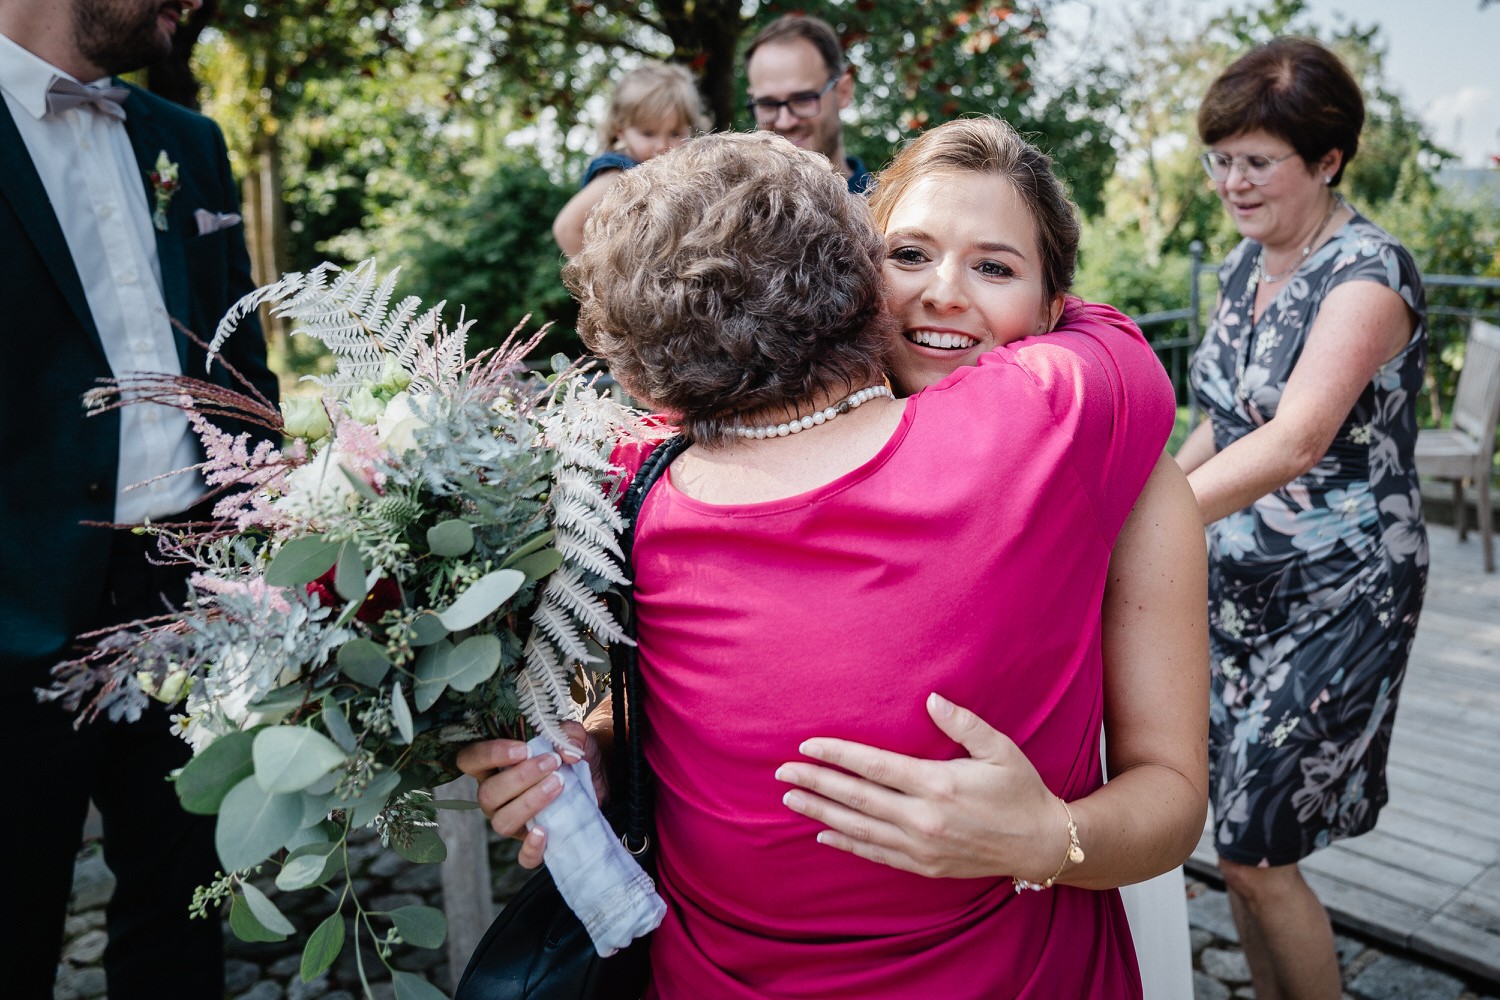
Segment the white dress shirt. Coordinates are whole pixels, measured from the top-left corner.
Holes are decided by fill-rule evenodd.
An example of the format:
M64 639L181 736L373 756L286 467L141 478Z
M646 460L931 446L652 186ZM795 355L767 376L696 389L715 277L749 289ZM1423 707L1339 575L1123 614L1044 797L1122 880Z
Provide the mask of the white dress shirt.
M54 115L47 112L46 92L54 77L74 79L0 33L0 90L35 166L67 243L110 367L116 378L135 372L182 374L164 299L155 234L140 169L123 123L85 106ZM197 471L171 475L198 462L198 451L185 414L170 406L135 404L120 409L120 440L115 519L118 523L135 523L184 511L203 493L205 487ZM31 331L32 336L48 336L47 331Z

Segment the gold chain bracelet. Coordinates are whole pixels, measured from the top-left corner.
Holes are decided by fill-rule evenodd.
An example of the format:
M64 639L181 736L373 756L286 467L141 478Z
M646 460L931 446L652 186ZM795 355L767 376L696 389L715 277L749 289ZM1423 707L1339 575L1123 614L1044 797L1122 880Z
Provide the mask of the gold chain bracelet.
M1012 881L1016 892L1023 890L1041 891L1052 888L1070 862L1075 865L1085 861L1085 854L1080 843L1077 827L1067 803L1059 797L1058 801L1063 806L1067 819L1067 827L1069 839L1069 845L1064 857L1055 873L1040 883L1034 882L1018 877L1013 877Z

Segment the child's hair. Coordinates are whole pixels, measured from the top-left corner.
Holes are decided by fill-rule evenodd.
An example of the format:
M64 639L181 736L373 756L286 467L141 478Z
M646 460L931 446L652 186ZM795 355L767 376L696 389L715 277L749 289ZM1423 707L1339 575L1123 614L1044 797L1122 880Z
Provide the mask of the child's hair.
M641 122L656 122L674 116L692 131L706 130L708 124L695 81L687 69L679 65L648 61L625 74L614 90L606 116L598 129L602 152L614 148L623 129Z

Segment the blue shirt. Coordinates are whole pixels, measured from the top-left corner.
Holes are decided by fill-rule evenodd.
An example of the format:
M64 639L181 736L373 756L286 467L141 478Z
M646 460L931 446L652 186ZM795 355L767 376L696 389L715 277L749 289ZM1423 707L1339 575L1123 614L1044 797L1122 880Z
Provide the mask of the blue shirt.
M608 151L593 158L587 166L580 188L585 187L599 174L611 170L627 170L638 165L637 161L622 152L614 151Z
M849 156L845 158L845 162L850 172L847 182L849 192L855 194L866 194L873 184L874 177L866 168L862 161L856 157Z

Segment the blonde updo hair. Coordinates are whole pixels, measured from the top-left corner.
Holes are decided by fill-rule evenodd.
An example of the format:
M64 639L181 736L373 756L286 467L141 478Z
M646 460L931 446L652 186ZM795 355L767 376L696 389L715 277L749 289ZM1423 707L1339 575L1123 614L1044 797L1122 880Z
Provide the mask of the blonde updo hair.
M563 278L580 303L578 330L585 344L605 360L612 374L634 397L673 414L686 436L703 445L723 442L735 424L750 414L782 411L826 394L842 395L881 380L894 342L893 325L882 310L883 241L862 198L848 194L845 180L823 155L801 150L770 132L703 135L622 174L588 218L582 250L565 265Z
M693 132L704 131L708 126L699 91L691 74L682 66L653 61L648 61L626 73L618 83L611 97L605 119L601 122L598 132L602 153L617 148L623 130L643 122L652 123L674 117Z
M989 115L952 120L922 133L902 148L889 166L878 174L870 203L877 224L884 232L898 202L916 182L942 172L967 172L993 175L1010 182L1030 211L1036 226L1045 296L1049 301L1070 292L1076 271L1081 228L1077 209L1053 171L1051 158L1026 141L1007 122Z

